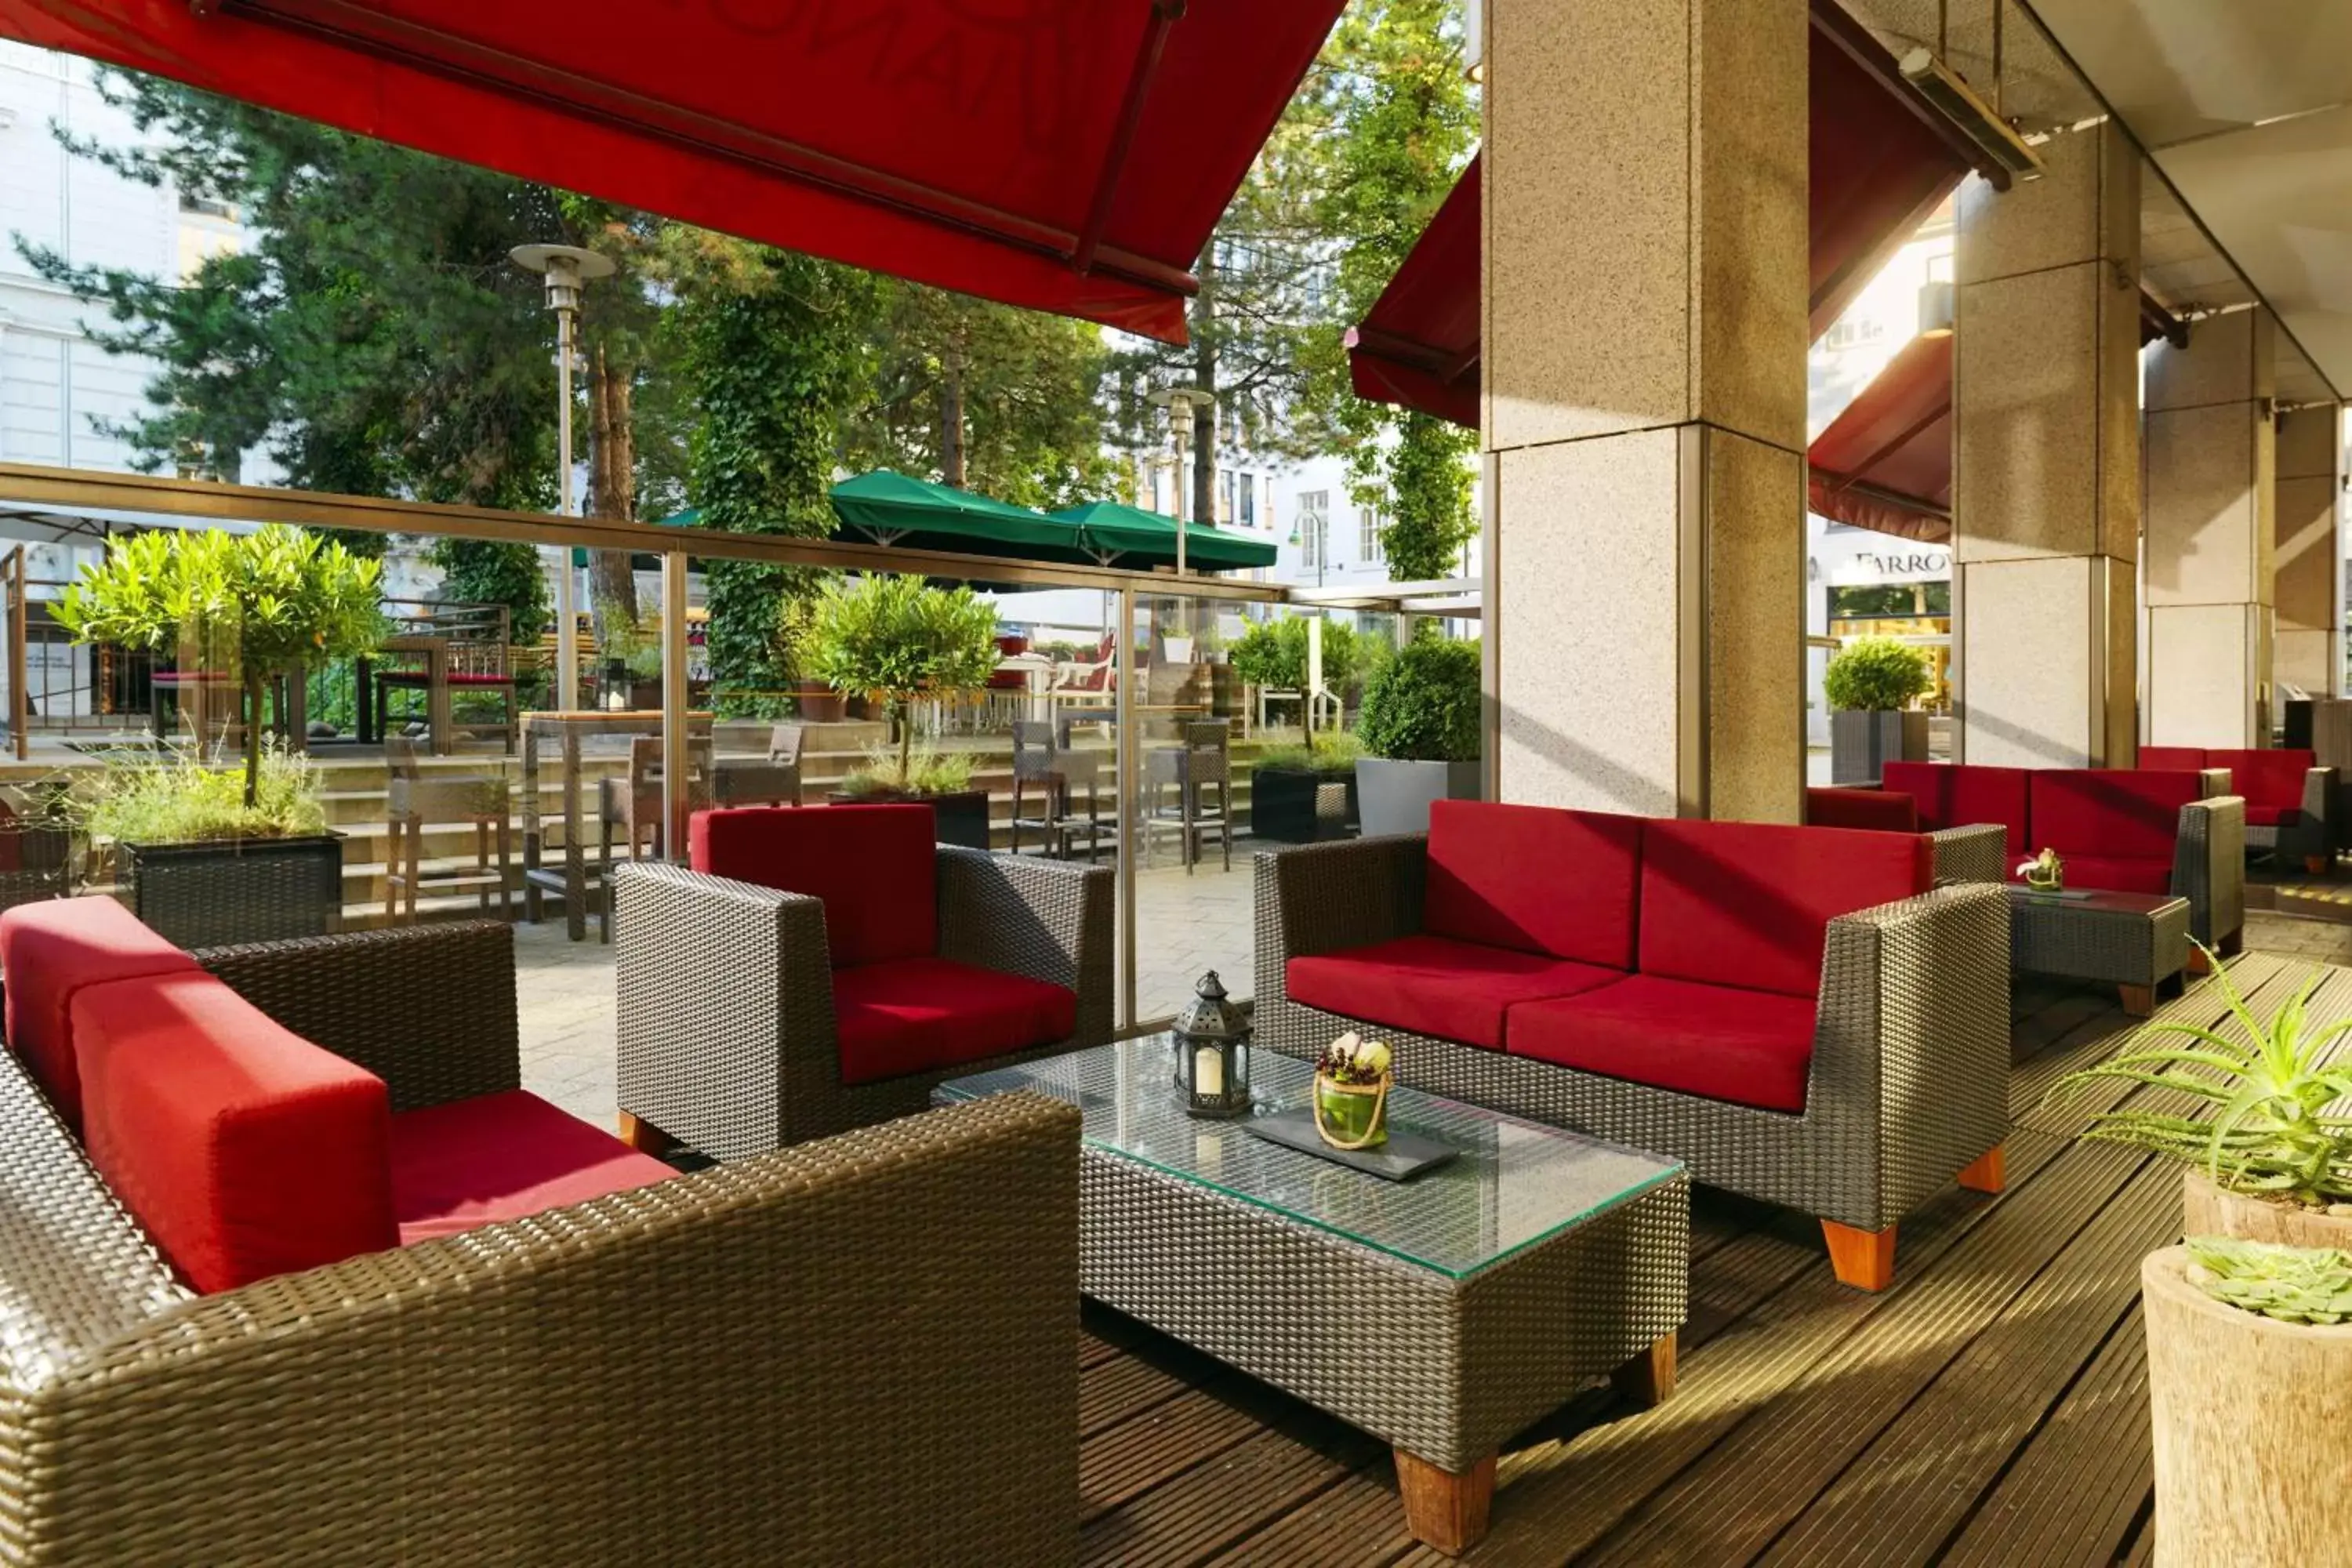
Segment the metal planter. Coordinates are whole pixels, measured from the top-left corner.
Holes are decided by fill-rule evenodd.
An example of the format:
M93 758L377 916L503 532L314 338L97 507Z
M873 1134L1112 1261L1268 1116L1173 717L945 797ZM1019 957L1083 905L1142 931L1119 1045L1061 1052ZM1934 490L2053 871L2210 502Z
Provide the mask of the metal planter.
M1250 826L1254 838L1287 843L1320 842L1353 837L1360 821L1358 781L1353 773L1336 775L1279 768L1258 767L1251 774Z
M1441 799L1475 800L1481 795L1481 766L1476 761L1447 762L1410 761L1367 757L1356 762L1360 826L1366 837L1428 832L1431 805Z
M1831 713L1832 784L1838 785L1877 784L1880 780L1885 762L1923 762L1928 759L1929 714L1919 710L1887 711L1837 710Z

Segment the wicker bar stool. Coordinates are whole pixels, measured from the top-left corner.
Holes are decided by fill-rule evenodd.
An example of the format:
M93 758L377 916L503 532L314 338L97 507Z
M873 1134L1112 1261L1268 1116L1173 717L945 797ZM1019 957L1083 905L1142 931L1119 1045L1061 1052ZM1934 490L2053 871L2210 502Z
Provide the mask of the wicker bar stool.
M383 742L390 775L387 796L387 853L384 875L386 919L415 921L420 889L429 888L439 893L476 889L483 912L489 911L491 892L497 891L499 918L513 921L511 793L504 774L427 775L420 767L415 742L404 737L387 737ZM468 823L475 828L476 850L474 869L425 874L422 842L430 825Z

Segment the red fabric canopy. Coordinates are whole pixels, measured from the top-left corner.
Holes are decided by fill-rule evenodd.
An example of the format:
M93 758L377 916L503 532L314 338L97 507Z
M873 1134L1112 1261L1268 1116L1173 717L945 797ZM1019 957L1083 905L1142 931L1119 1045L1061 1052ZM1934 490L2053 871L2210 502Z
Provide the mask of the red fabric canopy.
M658 5L595 0L0 0L0 35L140 69L275 110L751 238L1014 304L1073 315L1181 342L1191 266L1343 6L1343 0L756 0Z
M1923 335L1910 342L1810 446L1809 509L1821 516L1869 530L1935 543L1948 542L1951 536L1949 508L1952 473L1952 385L1955 336L1946 331Z
M1809 129L1811 333L1823 333L1887 259L1957 187L1970 165L1894 72L1892 60L1830 0L1815 0L1810 53ZM1474 159L1381 298L1349 339L1353 385L1360 395L1434 414L1468 426L1479 423L1480 161Z

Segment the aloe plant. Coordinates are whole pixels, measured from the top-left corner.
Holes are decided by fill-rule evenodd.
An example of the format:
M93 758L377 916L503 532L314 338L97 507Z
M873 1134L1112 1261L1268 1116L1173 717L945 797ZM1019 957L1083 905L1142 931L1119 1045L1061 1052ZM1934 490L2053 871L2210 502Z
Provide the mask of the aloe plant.
M2245 1310L2291 1323L2333 1325L2352 1321L2352 1257L2334 1248L2300 1248L2222 1237L2189 1237L2186 1249L2200 1271L2191 1279L2211 1298Z
M2203 1164L2210 1179L2227 1189L2316 1206L2352 1199L2352 1118L2327 1113L2329 1105L2352 1094L2352 1062L2329 1064L2328 1048L2352 1030L2352 1017L2313 1028L2305 1006L2325 975L2318 970L2265 1021L2257 1019L2219 961L2212 965L2215 983L2229 1009L2224 1025L2239 1037L2181 1019L2159 1019L2141 1027L2121 1053L2100 1065L2069 1076L2053 1089L2053 1097L2101 1081L2117 1080L2176 1090L2210 1103L2207 1119L2127 1109L2097 1112L2087 1135Z

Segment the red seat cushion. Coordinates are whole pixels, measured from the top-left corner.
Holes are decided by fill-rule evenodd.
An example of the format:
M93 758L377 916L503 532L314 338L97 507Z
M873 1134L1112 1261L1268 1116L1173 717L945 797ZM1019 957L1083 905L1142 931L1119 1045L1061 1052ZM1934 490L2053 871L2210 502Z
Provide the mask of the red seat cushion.
M842 967L936 955L938 945L935 869L936 814L929 805L725 808L696 813L691 821L689 845L692 869L816 898L824 902L831 963Z
M400 1243L407 1246L661 1182L677 1172L526 1090L509 1090L411 1110L391 1118L389 1138L391 1192Z
M5 1037L68 1126L79 1131L82 1125L82 1100L73 1051L70 1004L82 988L105 982L197 969L195 960L137 920L123 905L110 897L93 896L19 905L0 913L0 980L5 980Z
M1906 833L1919 832L1917 804L1911 795L1895 791L1834 787L1809 787L1806 793L1805 819L1807 826Z
M2137 749L2137 767L2143 770L2160 771L2200 771L2210 765L2220 766L2226 764L2217 762L2208 764L2208 752L2202 748L2191 747L2143 745Z
M1642 821L1636 817L1536 806L1442 800L1432 807L1423 930L1431 934L1623 970L1633 966Z
M1507 1043L1510 1054L1650 1086L1773 1110L1802 1112L1816 1026L1814 999L1638 974L1610 987L1563 1000L1528 1003L1511 1009Z
M168 1260L194 1289L209 1293L390 1247L397 1241L387 1154L388 1098L381 1079L289 1032L209 973L182 972L84 987L72 1003L74 1038L85 1106L86 1144L90 1161Z
M2063 879L2068 888L2164 895L2170 894L2173 862L2168 858L2159 859L2065 855ZM2011 880L2023 880L2012 867Z
M1004 1053L1047 1045L1068 1038L1075 1031L1076 998L1065 987L944 959L925 957L894 960L835 971L833 992L842 1081L853 1085L953 1067Z
M1927 892L1932 885L1932 842L1924 836L1732 822L1655 820L1644 824L1640 916L1640 970L1643 974L1811 997L1818 988L1827 921L1839 915Z
M2231 792L2248 802L2248 822L2257 822L2256 808L2263 808L2274 813L2297 813L2302 808L2306 774L2316 763L2315 752L2307 749L2278 749L2208 751L2206 766L2231 770ZM2267 820L2271 826L2281 820L2275 814Z
M1980 765L1888 762L1882 770L1882 789L1911 795L1917 805L1919 830L1932 832L1972 825L1999 824L2007 830L2007 851L2012 858L2026 851L2029 822L2028 769Z
M1496 1050L1502 1049L1506 1011L1518 1004L1584 992L1622 980L1622 970L1422 933L1335 953L1292 958L1286 966L1286 988L1294 1001L1388 1027Z
M2180 807L2202 797L2203 780L2197 772L2142 770L2056 769L2033 772L2031 782L2032 848L2053 847L2072 868L2074 861L2160 861L2168 866L2174 857Z

